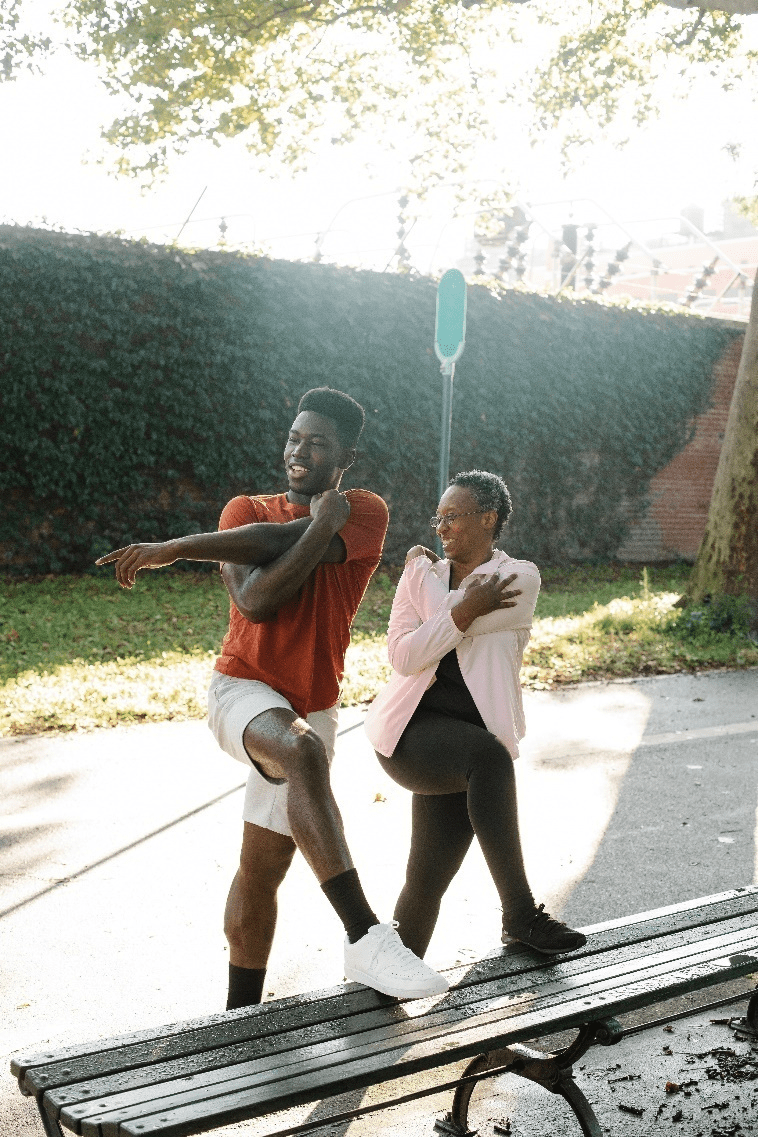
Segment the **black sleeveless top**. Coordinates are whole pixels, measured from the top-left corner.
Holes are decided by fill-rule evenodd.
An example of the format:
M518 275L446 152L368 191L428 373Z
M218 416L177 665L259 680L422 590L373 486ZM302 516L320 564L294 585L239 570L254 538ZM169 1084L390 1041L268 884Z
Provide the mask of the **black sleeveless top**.
M415 713L422 711L431 711L487 729L461 673L456 647L440 659L437 669L434 682L424 693Z

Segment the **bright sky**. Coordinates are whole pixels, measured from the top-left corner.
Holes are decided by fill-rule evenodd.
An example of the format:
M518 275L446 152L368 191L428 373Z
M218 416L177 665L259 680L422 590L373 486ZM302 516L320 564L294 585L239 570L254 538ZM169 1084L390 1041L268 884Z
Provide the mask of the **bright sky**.
M403 183L402 163L393 163L369 141L320 154L308 175L267 177L238 141L215 147L198 144L187 157L175 163L168 179L143 195L132 182L112 176L90 159L102 151L99 129L118 113L92 67L62 53L47 65L44 76L24 75L14 83L0 84L0 220L25 224L42 222L69 230L117 231L162 242L174 238L199 197L203 194L181 243L200 246L216 244L220 217L226 217L229 244L249 243L280 258L308 258L313 252L317 233L330 229L323 246L324 259L382 269L394 249L396 190ZM729 93L702 89L684 101L670 100L658 121L636 132L624 151L598 145L588 154L580 170L565 181L560 177L557 156L549 143L534 148L505 122L507 165L497 157L479 171L495 183L512 170L520 187L520 196L530 204L559 201L565 203L537 211L553 226L569 219L568 199L590 197L599 205L576 203L574 220L601 220L604 209L625 222L669 216L693 202L706 208L705 229L719 228L721 203L736 193L754 193L752 172L758 168L758 133L747 125L755 120L755 107L740 90ZM429 218L419 222L407 242L415 266L423 272L455 262L472 227L472 218L452 219L450 201L442 192L429 203ZM741 142L743 157L737 164L723 150L725 142ZM758 41L758 16L745 21Z

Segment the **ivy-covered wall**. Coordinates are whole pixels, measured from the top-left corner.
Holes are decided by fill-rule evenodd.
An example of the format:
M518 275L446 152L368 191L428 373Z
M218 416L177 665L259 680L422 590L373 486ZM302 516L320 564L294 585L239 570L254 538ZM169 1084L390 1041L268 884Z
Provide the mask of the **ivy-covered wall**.
M368 486L384 496L392 509L386 559L399 562L409 544L432 537L426 522L436 506L441 380L432 348L436 281L210 252L192 253L118 240L0 226L0 565L28 572L81 571L106 548L214 527L224 501L237 492L272 492L283 488L282 443L302 391L323 384L346 390L363 403L369 413L359 459L344 484ZM506 542L509 551L545 563L610 556L618 547L631 517L640 513L650 479L688 441L692 418L708 405L713 366L741 330L733 325L677 313L631 309L586 299L562 299L480 285L469 289L467 349L456 369L451 471L479 466L505 475L516 503Z

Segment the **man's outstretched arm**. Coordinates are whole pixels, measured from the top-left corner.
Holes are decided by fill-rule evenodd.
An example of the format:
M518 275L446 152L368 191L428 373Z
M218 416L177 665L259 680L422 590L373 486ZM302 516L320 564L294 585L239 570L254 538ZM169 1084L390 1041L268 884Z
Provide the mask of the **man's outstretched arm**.
M181 560L228 562L232 565L253 568L269 564L297 544L312 525L314 517L306 517L283 523L254 523L226 530L191 535L162 542L133 544L111 552L96 561L97 566L115 562L117 582L127 588L132 588L138 571L163 567ZM345 547L340 537L334 533L319 559L323 562L342 562L345 558Z

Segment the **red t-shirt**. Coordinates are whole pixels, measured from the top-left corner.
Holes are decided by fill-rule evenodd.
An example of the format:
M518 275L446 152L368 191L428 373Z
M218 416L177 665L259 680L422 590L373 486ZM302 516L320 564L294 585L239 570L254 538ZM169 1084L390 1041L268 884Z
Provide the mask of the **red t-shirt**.
M347 553L345 562L318 564L294 597L280 607L274 620L255 624L245 619L231 602L229 627L215 668L227 675L263 681L286 697L300 716L332 707L338 700L351 624L373 572L380 560L389 517L384 500L366 490L355 489L345 491L351 507L349 519L340 531ZM251 497L242 496L231 499L222 512L219 529L227 529L258 522L283 523L309 515L309 507L289 503L286 494Z

